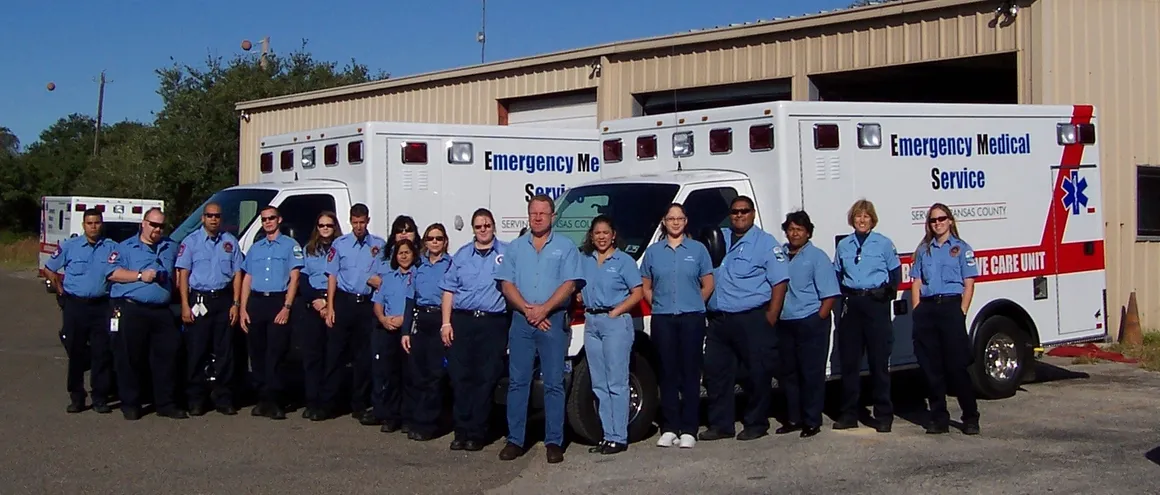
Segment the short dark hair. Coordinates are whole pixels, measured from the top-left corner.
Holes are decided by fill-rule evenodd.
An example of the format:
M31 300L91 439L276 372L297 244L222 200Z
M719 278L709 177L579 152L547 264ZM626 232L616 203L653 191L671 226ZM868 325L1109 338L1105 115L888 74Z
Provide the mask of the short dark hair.
M812 237L814 230L814 225L811 221L809 215L804 210L787 213L785 221L782 224L782 228L783 232L787 232L791 224L795 224L804 228L809 236Z
M159 207L151 207L150 209L146 210L144 214L143 215L143 219L147 219L150 214L155 212L163 215L164 217L164 213L163 210Z
M357 203L350 208L350 216L353 218L358 218L369 217L369 209L365 204L361 203Z
M554 214L555 212L555 204L553 199L549 196L545 194L537 194L530 199L528 203L530 209L531 203L539 201L544 202L548 204L550 208L550 212Z
M389 250L390 254L390 267L395 270L399 269L400 266L397 260L397 254L400 247L407 247L412 251L413 257L417 260L420 253L414 242L409 239L403 239L393 246L393 249Z
M83 218L87 218L93 216L98 217L103 219L103 215L102 211L96 208L87 208L83 213Z
M755 204L752 199L744 195L740 195L733 199L730 203L730 207L731 207L739 202L745 202L749 208L755 208Z
M264 212L268 211L273 210L275 214L276 215L280 216L280 213L276 207L272 205L266 205L259 210L259 215Z

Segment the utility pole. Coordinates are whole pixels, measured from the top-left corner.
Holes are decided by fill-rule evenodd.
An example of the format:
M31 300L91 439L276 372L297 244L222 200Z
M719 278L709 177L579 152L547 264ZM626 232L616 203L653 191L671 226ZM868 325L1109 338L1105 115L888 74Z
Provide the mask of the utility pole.
M481 29L477 34L477 40L481 45L481 64L485 63L486 29L486 0L482 0Z
M94 140L93 157L96 158L99 152L99 137L102 124L103 102L106 82L105 71L103 70L99 77L99 90L98 105L96 117L96 124L94 136Z
M261 48L261 53L259 63L260 68L264 70L267 69L268 65L267 57L269 52L270 40L269 36L265 36L260 40ZM241 42L241 48L245 51L249 52L252 48L252 44L247 38Z

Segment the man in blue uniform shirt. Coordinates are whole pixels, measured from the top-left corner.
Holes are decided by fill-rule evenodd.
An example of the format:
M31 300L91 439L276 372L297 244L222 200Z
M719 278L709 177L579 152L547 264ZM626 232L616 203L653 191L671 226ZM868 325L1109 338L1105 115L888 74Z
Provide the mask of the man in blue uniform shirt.
M139 236L124 240L106 260L104 272L111 283L110 296L113 300L113 313L109 329L120 336L113 338L116 348L115 359L122 413L127 420L138 420L141 415L142 396L141 385L151 380L153 385L153 403L158 415L178 419L188 418L187 412L177 407L174 399L177 379L175 366L181 338L169 306L174 288L174 267L179 245L162 235L165 217L160 208L152 208L145 213Z
M107 260L115 249L116 243L102 236L103 216L100 210L88 209L83 214L84 236L71 238L62 242L41 270L44 277L50 281L62 298L63 340L69 359L67 375L67 390L70 395L69 413L78 413L84 410L85 400L84 374L86 367L91 367L90 383L93 409L103 415L112 411L107 404L112 387L113 365L108 323L109 308L108 297L108 282L99 266ZM65 276L62 281L57 271L62 269Z
M252 372L259 395L259 404L252 409L251 414L278 420L285 419L284 403L286 399L285 359L290 348L291 336L289 322L290 311L298 286L299 271L304 265L304 252L295 240L280 233L281 218L276 207L266 206L259 212L264 237L253 244L241 267L245 273L241 286L241 323L247 334Z
M328 255L328 277L327 304L332 310L327 314L326 323L332 330L328 335L326 366L326 379L321 399L326 405L325 417L333 416L342 379L341 373L347 361L352 363L353 375L351 398L352 417L361 422L368 412L371 384L371 361L370 338L376 321L373 310L372 293L381 283L381 278L376 274L386 246L385 240L368 232L369 210L365 204L358 203L351 207L350 214L351 232L335 240ZM371 419L364 421L369 424L379 424Z
M555 219L554 204L550 197L537 194L528 204L529 232L511 243L495 277L502 283L502 291L509 304L518 314L513 316L509 334L509 387L507 397L508 436L506 445L499 454L500 460L513 460L525 452L525 429L529 394L535 357L539 355L544 390L545 424L545 445L549 464L563 461L564 381L564 364L571 339L571 332L566 319L566 306L583 275L577 246L567 237L554 235L551 229Z
M213 381L212 400L218 412L225 415L233 415L237 412L232 400L233 370L233 326L238 322L240 299L242 254L235 237L229 233L220 231L222 209L217 203L209 203L204 208L202 217L203 227L185 238L180 245L175 266L178 271L178 289L181 301L182 320L185 324L187 399L190 414L196 416L204 415L207 383Z
M735 409L734 389L738 363L748 370L748 379L742 384L747 394L747 404L742 417L743 431L737 435L737 440L751 440L768 435L770 399L773 373L776 369L776 338L772 328L780 316L789 278L787 258L779 242L770 234L754 226L756 212L754 202L746 196L738 196L731 204L731 228L726 233L726 255L714 273L715 289L708 302L709 324L706 334L704 373L709 402L709 428L697 436L706 441L735 437L734 419Z

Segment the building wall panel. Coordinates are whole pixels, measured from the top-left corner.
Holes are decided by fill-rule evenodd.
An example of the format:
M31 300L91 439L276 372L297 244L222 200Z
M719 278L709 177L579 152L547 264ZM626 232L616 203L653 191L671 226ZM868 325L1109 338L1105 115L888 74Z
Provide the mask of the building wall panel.
M595 88L600 78L590 78L591 68L588 64L572 64L538 69L526 74L502 74L468 80L401 88L376 94L361 95L336 101L317 101L251 112L249 122L241 121L239 182L244 184L258 179L258 150L261 137L289 132L373 120L469 124L498 124L496 100Z
M1135 291L1142 325L1147 329L1160 329L1160 242L1137 242L1136 237L1136 164L1160 164L1160 142L1157 138L1160 122L1157 110L1160 105L1160 35L1160 3L1155 0L1052 0L1038 18L1041 38L1038 44L1037 102L1061 104L1088 103L1096 106L1099 125L1097 133L1101 148L1103 208L1106 225L1109 316L1113 333L1119 329L1120 309L1127 306L1130 293Z

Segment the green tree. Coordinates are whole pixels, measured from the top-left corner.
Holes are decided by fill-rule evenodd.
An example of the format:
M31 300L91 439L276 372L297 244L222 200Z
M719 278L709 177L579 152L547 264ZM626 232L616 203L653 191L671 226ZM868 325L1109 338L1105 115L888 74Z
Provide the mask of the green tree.
M59 120L41 133L39 139L18 156L11 157L9 164L0 175L0 204L5 212L3 227L24 231L34 231L39 223L39 198L45 195L71 195L78 177L91 159L95 125L95 121L90 117L78 114L73 114Z
M19 140L8 127L0 127L0 156L10 157L19 154L20 148L20 144Z
M236 57L227 62L220 58L209 58L203 68L177 64L157 71L161 81L159 92L164 106L157 116L155 124L157 133L156 164L160 168L170 219L177 222L213 192L236 183L239 145L239 117L234 107L238 102L353 84L388 77L384 74L372 76L366 66L352 62L341 69L334 63L317 61L306 51L304 41L302 49L287 56L269 55L267 68L263 69L253 58Z

